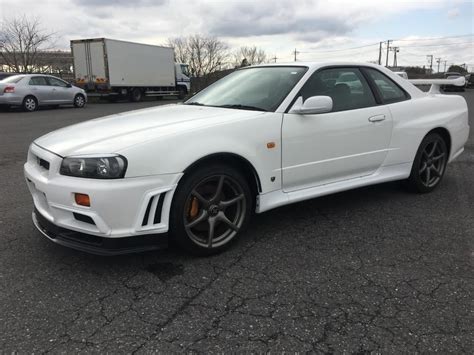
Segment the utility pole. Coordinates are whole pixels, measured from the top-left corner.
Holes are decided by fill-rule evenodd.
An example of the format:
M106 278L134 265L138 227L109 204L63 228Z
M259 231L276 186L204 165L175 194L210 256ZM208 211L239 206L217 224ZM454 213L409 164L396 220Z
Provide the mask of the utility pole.
M438 64L438 68L437 72L439 73L440 72L440 68L441 58L436 58L436 63Z
M293 51L294 55L294 60L296 63L297 59L297 54L299 54L299 53L295 47L294 53Z
M390 50L394 52L393 67L396 67L397 65L397 54L399 51L399 47L391 47Z
M390 43L394 41L390 40L387 40L387 44L386 57L386 67L388 67L388 59L389 55Z
M432 74L433 59L433 55L427 55L428 60L429 58L430 68L430 74Z
M447 60L445 60L444 63L444 72L446 72Z
M275 64L278 58L276 56L275 54L273 58L271 58L274 62Z
M380 42L379 45L379 53L378 64L381 65L382 63L382 46L384 42Z

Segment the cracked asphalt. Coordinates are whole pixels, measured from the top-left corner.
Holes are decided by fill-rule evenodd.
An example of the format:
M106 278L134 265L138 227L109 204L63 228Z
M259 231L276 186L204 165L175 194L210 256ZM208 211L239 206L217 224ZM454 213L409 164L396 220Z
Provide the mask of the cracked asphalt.
M188 352L211 353L237 351L261 352L274 351L341 353L404 353L411 352L472 353L474 346L473 260L474 256L474 137L472 130L465 153L448 167L443 183L434 193L423 195L408 193L397 183L389 183L355 190L283 207L255 217L248 231L232 249L220 255L206 258L191 257L175 249L116 257L99 257L64 248L47 241L35 229L31 221L32 200L23 181L22 169L29 143L35 138L53 129L107 114L164 103L158 100L143 103L93 104L82 110L67 108L29 113L0 111L0 352L41 353L107 352L111 353ZM470 125L474 126L474 90L463 93L470 105Z

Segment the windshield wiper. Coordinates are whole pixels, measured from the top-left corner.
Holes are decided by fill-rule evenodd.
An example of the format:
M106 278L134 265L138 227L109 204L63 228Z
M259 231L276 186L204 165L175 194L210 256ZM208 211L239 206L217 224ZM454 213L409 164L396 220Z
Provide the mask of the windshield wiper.
M192 102L188 103L183 103L186 105L192 105L201 106L205 106L204 104L197 102Z
M262 111L267 112L268 110L258 107L254 106L237 104L229 104L225 105L221 105L217 106L214 107L226 108L230 108L247 110L251 110Z

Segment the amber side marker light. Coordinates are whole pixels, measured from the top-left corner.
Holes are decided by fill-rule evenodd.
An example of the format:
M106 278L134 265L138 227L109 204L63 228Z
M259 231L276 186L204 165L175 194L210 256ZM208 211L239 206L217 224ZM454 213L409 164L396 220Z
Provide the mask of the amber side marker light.
M90 207L90 198L88 194L74 193L76 205L77 204L83 206Z

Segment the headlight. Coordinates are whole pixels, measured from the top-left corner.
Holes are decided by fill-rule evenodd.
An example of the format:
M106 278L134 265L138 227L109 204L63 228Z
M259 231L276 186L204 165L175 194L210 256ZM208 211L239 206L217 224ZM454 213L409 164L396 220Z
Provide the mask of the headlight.
M120 155L108 155L110 156L94 157L79 156L75 157L67 157L63 159L60 170L60 174L64 175L84 178L105 179L116 179L124 177L127 167L127 162L126 158Z

